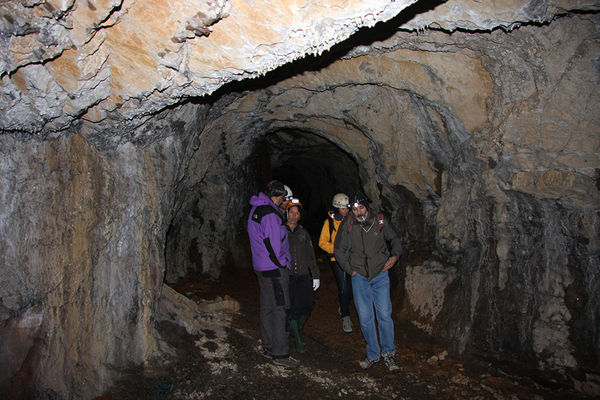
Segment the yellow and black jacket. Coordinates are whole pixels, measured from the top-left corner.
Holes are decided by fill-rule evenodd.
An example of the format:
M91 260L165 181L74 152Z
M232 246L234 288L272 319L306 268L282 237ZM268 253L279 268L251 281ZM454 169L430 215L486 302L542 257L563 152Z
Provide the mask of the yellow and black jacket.
M341 214L333 212L335 211L331 209L328 213L328 218L324 222L319 239L319 247L327 253L331 261L336 261L333 253L334 247L335 237L340 224L343 218Z

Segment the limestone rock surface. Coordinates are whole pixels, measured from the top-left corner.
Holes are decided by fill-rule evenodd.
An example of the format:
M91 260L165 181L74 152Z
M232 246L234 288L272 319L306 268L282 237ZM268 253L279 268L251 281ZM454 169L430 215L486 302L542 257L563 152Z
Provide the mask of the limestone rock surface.
M174 3L166 0L140 1L128 0L91 2L81 1L3 2L0 6L1 20L0 33L3 37L0 92L5 105L2 109L0 130L15 133L23 132L44 135L66 130L79 121L101 122L109 118L134 122L130 126L138 126L154 114L186 98L207 95L229 81L253 77L307 54L321 53L362 27L391 18L415 0L338 1L277 2L250 0L198 0ZM107 128L114 129L115 124L108 124ZM123 135L123 130L112 134Z
M228 82L259 76L284 64L310 54L320 54L364 27L391 19L403 11L403 28L414 30L432 26L451 30L458 29L489 30L499 27L511 27L530 21L549 21L559 12L596 9L594 2L537 1L479 2L468 0L428 3L426 8L412 0L336 1L273 2L254 0L197 0L184 2L119 0L92 2L76 1L54 1L24 2L13 0L0 4L0 35L2 39L0 65L0 97L4 106L0 109L0 131L53 137L71 129L81 129L97 145L114 146L122 140L155 140L154 136L139 128L157 113L183 100L209 94Z
M184 2L117 0L91 1L5 1L0 4L0 320L1 385L40 398L92 398L102 393L124 366L147 362L164 351L155 330L165 280L174 281L191 269L214 276L244 254L247 199L267 177L260 172L304 157L304 165L323 166L313 159L344 155L344 162L332 163L324 183L344 174L344 189L360 186L397 225L407 250L394 278L403 283L402 314L447 344L453 354L478 353L519 361L528 368L576 373L600 370L599 312L600 150L598 3L589 1L435 1L319 1L193 0ZM277 156L262 153L269 147L288 150ZM294 150L284 144L300 136L305 137ZM310 194L321 186L298 186Z

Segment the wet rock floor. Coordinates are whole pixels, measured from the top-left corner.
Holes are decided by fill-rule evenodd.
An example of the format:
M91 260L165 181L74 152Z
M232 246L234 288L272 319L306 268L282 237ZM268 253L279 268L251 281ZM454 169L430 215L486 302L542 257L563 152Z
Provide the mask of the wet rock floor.
M303 354L296 353L291 342L291 354L303 363L297 370L276 366L260 352L258 321L258 286L251 268L241 268L224 273L218 281L191 275L176 284L173 288L195 301L214 300L228 296L240 303L240 312L232 313L227 331L226 343L221 343L211 329L204 330L204 337L192 337L182 328L169 322L158 324L160 335L178 352L174 357L156 362L144 368L138 367L123 372L123 377L99 400L159 399L375 399L460 399L531 400L584 399L591 398L562 383L539 377L519 375L496 367L482 360L455 359L445 354L445 348L430 341L416 329L396 323L397 362L402 370L390 374L381 362L364 372L357 364L364 356L364 341L360 332L356 312L352 308L353 332L348 334L343 332L337 309L337 292L334 278L328 264L321 260L322 286L316 293L314 310L304 329L308 350Z

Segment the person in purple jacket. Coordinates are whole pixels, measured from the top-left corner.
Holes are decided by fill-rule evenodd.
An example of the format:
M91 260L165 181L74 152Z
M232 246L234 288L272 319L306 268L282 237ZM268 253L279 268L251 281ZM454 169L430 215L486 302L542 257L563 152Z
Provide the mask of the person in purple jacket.
M260 295L260 321L262 348L264 355L272 359L275 364L287 367L298 367L301 363L290 356L288 339L289 335L289 324L288 317L290 305L289 286L289 268L291 260L287 230L285 226L285 219L279 209L286 194L285 186L281 182L274 180L267 184L265 190L250 198L252 208L249 215L247 229L251 247L253 267L258 279Z

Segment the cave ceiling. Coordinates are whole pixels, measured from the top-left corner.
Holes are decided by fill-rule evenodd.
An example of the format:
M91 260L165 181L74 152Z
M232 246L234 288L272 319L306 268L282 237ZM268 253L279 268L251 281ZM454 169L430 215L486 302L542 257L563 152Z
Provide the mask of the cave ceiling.
M125 0L93 1L31 1L5 1L0 4L0 32L2 51L0 62L0 131L23 138L53 138L76 130L90 137L103 136L117 142L129 139L136 130L151 138L159 133L144 128L145 124L161 112L190 100L208 96L230 82L259 77L283 65L307 56L318 56L363 29L383 23L392 24L397 29L416 32L427 29L475 31L512 30L524 24L543 24L571 10L585 11L599 8L596 1L481 1L469 0L443 1L388 0L357 1L341 0L302 1L200 0L182 2Z

